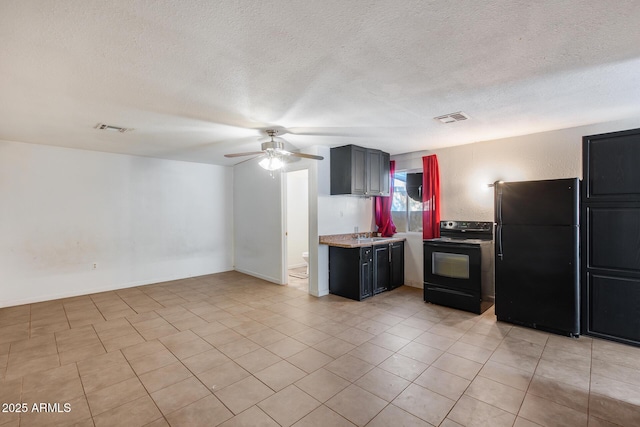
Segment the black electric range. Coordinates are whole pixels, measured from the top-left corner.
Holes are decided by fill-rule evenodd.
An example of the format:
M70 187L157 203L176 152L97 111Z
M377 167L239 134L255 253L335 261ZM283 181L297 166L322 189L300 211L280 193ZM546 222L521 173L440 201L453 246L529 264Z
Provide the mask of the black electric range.
M493 244L493 222L465 221L455 221L448 220L440 222L440 238L428 239L423 241L424 253L424 301L481 314L494 304Z

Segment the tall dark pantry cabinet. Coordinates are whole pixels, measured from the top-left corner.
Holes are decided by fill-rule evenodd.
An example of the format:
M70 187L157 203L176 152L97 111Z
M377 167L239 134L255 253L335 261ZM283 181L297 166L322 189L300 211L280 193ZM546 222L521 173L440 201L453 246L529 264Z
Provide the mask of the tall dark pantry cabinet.
M583 137L583 148L582 225L582 333L640 346L640 129Z

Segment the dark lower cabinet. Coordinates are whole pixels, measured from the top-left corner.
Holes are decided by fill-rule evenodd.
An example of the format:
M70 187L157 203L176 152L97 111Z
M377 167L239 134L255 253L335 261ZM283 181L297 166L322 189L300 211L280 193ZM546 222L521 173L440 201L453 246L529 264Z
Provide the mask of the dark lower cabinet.
M388 290L390 279L390 249L389 245L378 245L373 247L373 293L376 294Z
M371 246L358 248L346 248L329 246L329 293L356 300L361 300L370 297L373 293L372 281L373 251Z
M394 289L400 286L404 285L404 242L395 242L390 244L390 279L389 288Z
M583 137L583 172L584 178L581 205L581 239L582 317L581 321L582 333L598 337L640 346L640 169L637 164L640 159L640 129Z
M373 295L373 251L371 247L360 248L360 261L359 259L360 273L359 281L360 292L358 300L369 297Z
M404 284L404 242L395 242L391 244L384 244L355 248L329 247L329 292L333 294L356 300L361 300L387 290L393 289Z

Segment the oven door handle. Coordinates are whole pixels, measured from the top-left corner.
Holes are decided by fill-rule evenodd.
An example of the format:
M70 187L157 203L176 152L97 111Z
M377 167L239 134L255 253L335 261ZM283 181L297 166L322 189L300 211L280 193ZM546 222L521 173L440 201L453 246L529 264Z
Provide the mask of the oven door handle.
M425 242L425 245L427 245L431 247L442 248L446 248L452 250L465 249L469 249L473 250L479 247L476 245L469 244L463 243L441 243Z

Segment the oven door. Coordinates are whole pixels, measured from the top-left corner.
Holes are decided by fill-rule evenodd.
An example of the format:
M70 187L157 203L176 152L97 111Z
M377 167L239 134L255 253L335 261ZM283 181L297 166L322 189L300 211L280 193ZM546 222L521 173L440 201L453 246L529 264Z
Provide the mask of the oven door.
M481 253L480 246L452 241L445 242L439 241L424 241L424 277L425 285L430 284L466 292L478 293L480 289L481 273Z

